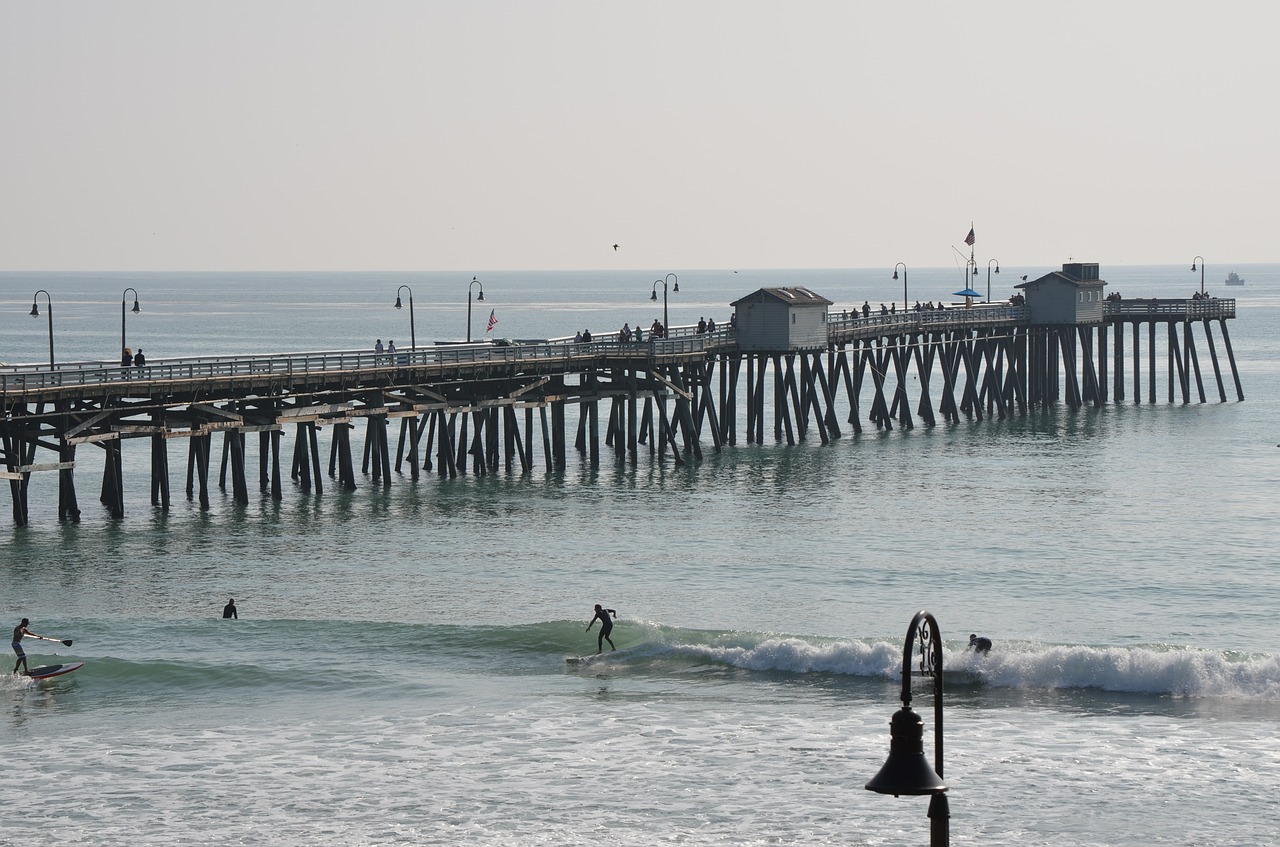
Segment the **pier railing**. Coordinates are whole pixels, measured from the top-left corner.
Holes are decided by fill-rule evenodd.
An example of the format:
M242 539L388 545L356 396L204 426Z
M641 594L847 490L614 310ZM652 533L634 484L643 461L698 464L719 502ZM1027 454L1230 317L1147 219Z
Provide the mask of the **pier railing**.
M1143 299L1108 301L1105 305L1105 313L1107 317L1131 317L1138 318L1154 316L1162 316L1184 318L1189 320L1235 318L1236 314L1236 302L1235 298L1187 299L1153 299Z
M53 388L259 377L289 378L340 372L394 372L399 368L443 366L547 364L634 360L639 363L736 349L736 330L728 324L709 332L698 332L695 326L672 327L664 338L623 341L613 332L583 344L572 337L514 342L445 343L391 353L352 350L159 359L140 367L125 367L115 362L58 362L53 369L41 364L0 365L0 394L23 393ZM1030 320L1029 307L1004 303L867 314L852 312L828 314L828 343L841 344L884 335L1023 325ZM1109 301L1104 305L1106 318L1218 319L1235 317L1236 300L1224 299L1148 299Z
M17 393L52 388L136 384L149 381L170 382L250 377L287 378L343 372L393 372L401 368L442 366L548 364L563 362L567 365L580 361L633 359L642 362L735 347L735 331L728 326L699 334L695 328L675 328L667 338L624 342L613 336L580 343L571 338L505 343L438 344L413 350L378 353L367 351L311 351L271 354L156 359L141 367L99 362L60 362L53 369L39 364L0 366L0 393Z

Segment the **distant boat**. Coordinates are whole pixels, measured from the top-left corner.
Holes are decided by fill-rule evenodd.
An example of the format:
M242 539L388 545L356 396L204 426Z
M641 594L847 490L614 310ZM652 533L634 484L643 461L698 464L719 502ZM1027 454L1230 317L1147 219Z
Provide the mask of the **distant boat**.
M1236 272L1231 271L1225 281L1225 284L1231 286L1242 286L1245 284L1244 280L1240 278Z

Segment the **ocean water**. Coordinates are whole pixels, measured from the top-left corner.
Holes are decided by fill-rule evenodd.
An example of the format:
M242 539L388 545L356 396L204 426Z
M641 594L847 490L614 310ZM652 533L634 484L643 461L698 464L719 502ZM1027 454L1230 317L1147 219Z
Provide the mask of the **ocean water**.
M1280 827L1266 792L1280 775L1280 655L1270 600L1280 588L1276 546L1280 375L1280 265L1224 267L1205 277L1210 293L1238 298L1238 319L1228 322L1246 402L1123 404L885 433L868 428L821 446L813 430L805 444L738 445L690 466L570 461L565 472L507 472L361 486L238 504L218 491L207 513L182 497L180 451L171 454L174 505L166 515L149 506L146 441L125 444L126 520L112 522L92 497L102 462L87 445L77 454L82 523L57 523L55 475L31 481L31 526L18 530L0 508L0 611L72 646L27 641L33 663L77 659L85 668L44 684L0 674L6 765L0 772L1 844L890 845L928 842L927 798L881 797L862 788L885 761L908 621L925 608L942 624L946 667L969 675L945 691L945 761L955 845L1256 845L1280 842ZM115 359L121 290L136 288L142 312L128 315L128 343L151 357L369 348L376 337L408 346L409 311L390 308L400 284L412 288L417 342L463 339L471 274L32 274L0 273L0 362L48 360L47 304L28 318L34 290L50 292L57 361ZM547 338L653 321L663 304L650 300L656 273L478 273L487 299L472 304L475 338L493 309L500 337ZM762 285L808 285L845 308L902 297L888 270L773 271L681 271L667 302L672 325L729 317L728 303ZM1119 267L1101 273L1124 296L1188 296L1200 281L1184 267ZM584 632L595 602L619 610L614 653L582 665L564 659L595 653L595 630ZM910 270L909 300L944 298L963 285L960 270ZM914 700L932 757L932 692L922 683ZM992 293L1006 296L1018 276L1047 270L1005 268ZM985 658L963 650L970 631L996 641ZM239 621L218 618L228 596L237 599ZM1232 268L1248 281L1238 289L1220 284Z

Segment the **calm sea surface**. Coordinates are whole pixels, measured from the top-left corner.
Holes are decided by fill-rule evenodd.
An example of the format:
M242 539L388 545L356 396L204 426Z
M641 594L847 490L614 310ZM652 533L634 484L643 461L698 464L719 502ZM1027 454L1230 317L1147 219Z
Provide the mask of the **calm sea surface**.
M87 444L76 457L82 523L58 524L54 473L32 479L31 526L15 530L0 487L0 609L7 627L28 616L36 632L74 640L74 647L27 641L36 661L85 660L80 672L43 684L0 674L2 844L890 845L928 843L927 798L887 798L862 788L886 759L906 626L917 609L930 609L942 624L948 669L968 670L981 682L947 689L945 745L955 845L1256 845L1280 842L1271 788L1280 778L1280 666L1273 599L1280 594L1276 489L1280 466L1280 266L1209 267L1208 291L1238 298L1238 319L1228 323L1247 401L1220 403L1118 405L916 430L846 434L829 445L739 444L692 466L571 462L564 473L508 473L372 485L237 504L218 491L208 512L182 497L183 449L171 452L174 507L165 515L149 506L146 441L125 444L126 520L111 522L94 498L102 458ZM128 315L127 343L150 358L371 347L375 338L410 345L410 311L392 309L399 285L411 286L417 343L465 338L470 274L30 274L0 273L0 362L48 361L47 301L29 318L34 291L50 292L57 361L116 359L122 290L137 289L141 313ZM481 338L492 309L499 338L548 338L650 323L663 309L657 273L477 272L486 300L472 303L473 336ZM808 285L844 308L903 296L888 270L764 271L678 271L668 302L672 325L729 318L729 303L763 285ZM1118 267L1101 273L1124 297L1189 296L1201 279L1184 267ZM617 655L579 666L564 658L595 652L595 632L583 632L595 602L618 609ZM962 271L911 269L909 300L946 299L963 285ZM1007 268L991 282L997 298L1048 268ZM915 701L932 755L932 696L922 687ZM996 641L985 659L962 650L971 631ZM241 620L219 619L228 596L236 598ZM1242 288L1221 285L1232 268L1248 281ZM1201 370L1213 375L1199 330Z

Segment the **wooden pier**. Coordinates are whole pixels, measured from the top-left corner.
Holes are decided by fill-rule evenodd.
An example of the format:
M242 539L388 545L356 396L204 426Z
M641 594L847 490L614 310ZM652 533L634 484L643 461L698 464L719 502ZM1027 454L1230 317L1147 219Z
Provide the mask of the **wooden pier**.
M1213 331L1216 325L1237 400L1245 399L1225 322L1236 316L1233 299L1109 300L1097 323L1034 325L1027 305L989 305L868 315L825 315L823 343L775 350L743 349L732 326L699 335L691 326L672 330L667 338L639 342L562 340L514 345L450 344L388 354L349 351L161 360L136 368L90 363L0 367L0 451L17 527L28 525L29 484L57 471L59 521L80 520L75 474L77 450L85 445L105 452L99 500L114 518L124 518L125 442L149 439L151 504L162 511L171 507L170 441L182 439L187 445L185 494L209 508L212 472L237 503L250 502L251 435L255 435L259 496L282 499L286 466L291 488L315 497L327 481L341 489L389 485L397 474L417 480L423 471L448 478L504 472L564 471L570 444L593 469L610 450L615 462L637 464L643 449L654 461L686 465L739 442L763 445L768 422L774 441L796 445L815 433L823 444L866 426L887 430L1014 416L1064 403L1069 409L1129 401L1157 403L1161 377L1168 403L1206 402L1206 381L1195 329L1200 326L1219 402L1229 397ZM358 452L351 435L363 428Z

